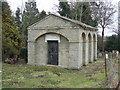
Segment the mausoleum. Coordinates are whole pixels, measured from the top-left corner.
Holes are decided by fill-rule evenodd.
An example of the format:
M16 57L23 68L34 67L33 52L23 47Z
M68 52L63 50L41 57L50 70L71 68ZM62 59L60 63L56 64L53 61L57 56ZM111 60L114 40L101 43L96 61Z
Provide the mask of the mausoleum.
M97 57L97 29L88 25L82 23L78 21L74 20L64 17L52 14L50 14L43 19L28 27L28 64L35 65L53 65L62 67L69 68L79 69L81 66L86 65L90 62L93 62Z

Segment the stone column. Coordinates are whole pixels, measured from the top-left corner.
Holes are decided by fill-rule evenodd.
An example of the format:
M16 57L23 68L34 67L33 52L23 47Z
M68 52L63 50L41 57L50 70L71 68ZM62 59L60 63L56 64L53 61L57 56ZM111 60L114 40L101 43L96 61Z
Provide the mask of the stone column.
M91 45L91 60L89 61L93 62L94 58L94 43L93 38L92 36Z
M85 43L84 41L80 43L80 56L81 54L80 58L82 66L85 65L86 59L86 41Z
M88 47L89 41L88 43L88 38L86 38L85 49L85 65L89 64L88 63L88 59L89 61L88 57L89 57L88 53L89 49L88 51L89 48Z
M97 35L95 35L94 40L94 60L97 60Z
M79 45L79 61L80 67L83 66L83 62L84 64L83 59L84 61L83 56L83 42L80 42Z
M28 64L35 64L35 42L28 41Z
M95 60L97 60L97 40L95 41ZM97 38L96 38L97 39Z

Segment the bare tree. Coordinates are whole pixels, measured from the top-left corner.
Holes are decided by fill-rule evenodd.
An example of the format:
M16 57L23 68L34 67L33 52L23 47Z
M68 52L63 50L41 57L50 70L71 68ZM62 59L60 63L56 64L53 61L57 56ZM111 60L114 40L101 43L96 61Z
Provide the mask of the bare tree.
M104 32L106 28L107 28L114 23L113 20L113 16L116 11L113 4L110 3L112 2L105 2L101 1L103 2L99 1L98 2L92 3L91 2L92 12L94 14L92 14L94 18L96 18L98 21L98 25L101 27L102 31L102 50L104 53Z
M118 7L118 28L117 32L118 38L118 49L120 52L120 46L119 48L120 44L120 2L119 0Z
M117 34L119 34L120 36L120 2L119 0L118 7L118 29Z

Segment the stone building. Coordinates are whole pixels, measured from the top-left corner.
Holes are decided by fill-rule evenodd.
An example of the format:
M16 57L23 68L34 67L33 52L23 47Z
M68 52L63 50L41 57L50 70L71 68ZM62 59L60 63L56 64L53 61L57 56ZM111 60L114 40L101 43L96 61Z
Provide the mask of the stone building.
M55 65L60 66L66 68L70 68L79 69L81 66L86 65L90 62L93 62L97 57L97 29L85 24L81 23L78 21L69 19L65 17L55 15L53 14L48 15L48 16L34 24L28 27L28 64L37 65Z

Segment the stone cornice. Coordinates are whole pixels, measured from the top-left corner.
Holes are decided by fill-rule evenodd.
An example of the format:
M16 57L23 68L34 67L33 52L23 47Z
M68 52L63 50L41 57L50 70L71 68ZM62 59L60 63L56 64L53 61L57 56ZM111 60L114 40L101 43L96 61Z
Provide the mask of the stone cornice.
M81 30L83 28L79 27L71 27L59 26L52 26L54 27L50 26L45 26L47 27L32 27L27 29L30 30L54 30L67 29L77 29ZM97 30L93 29L84 28L85 31L95 31Z

